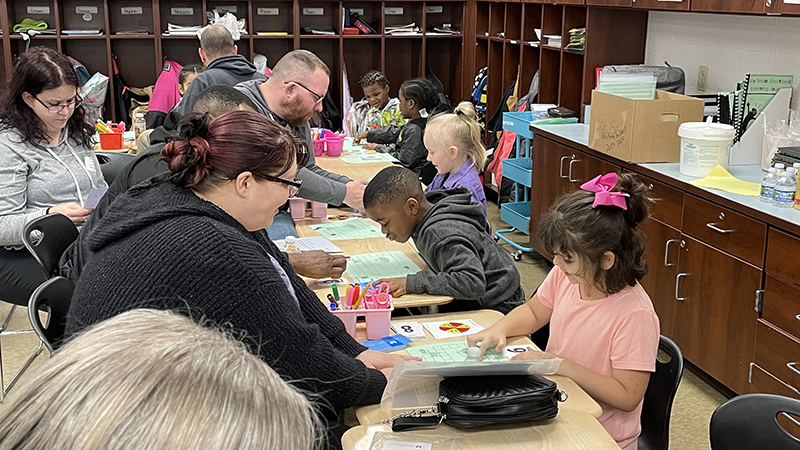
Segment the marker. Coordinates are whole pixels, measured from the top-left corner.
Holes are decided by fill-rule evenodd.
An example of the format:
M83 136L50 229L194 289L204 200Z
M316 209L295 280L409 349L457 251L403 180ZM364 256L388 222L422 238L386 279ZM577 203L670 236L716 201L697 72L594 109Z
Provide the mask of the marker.
M338 291L337 285L336 284L332 284L332 290L333 296L338 304L339 303L341 302L340 297Z
M334 298L332 294L327 294L327 298L330 303L330 308L332 311L338 309L338 305Z
M361 300L364 296L360 296L360 287L357 283L353 288L353 302L352 309L357 309L360 304Z

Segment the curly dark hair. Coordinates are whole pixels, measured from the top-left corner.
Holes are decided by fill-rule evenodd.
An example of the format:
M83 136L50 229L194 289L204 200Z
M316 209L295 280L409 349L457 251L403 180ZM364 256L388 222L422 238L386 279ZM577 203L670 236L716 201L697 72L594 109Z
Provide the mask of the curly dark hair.
M46 138L41 119L36 114L24 101L22 94L26 92L35 96L46 90L57 88L64 85L79 87L78 78L70 62L64 55L45 47L32 47L22 54L14 66L12 75L0 96L0 131L13 129L20 133L23 139L22 143L37 145ZM67 122L67 126L71 137L85 146L91 146L91 138L94 133L93 127L86 122L86 112L83 106L79 104Z
M371 70L361 77L359 83L362 88L366 88L375 84L376 84L382 88L388 86L389 86L389 82L385 74L377 70Z
M430 113L433 113L439 102L434 86L431 82L424 78L413 79L405 80L401 85L399 91L406 99L414 100L420 109L424 109Z
M544 244L545 250L550 253L558 252L566 255L569 260L577 256L594 274L594 284L597 289L609 295L619 292L627 286L633 286L647 274L647 264L642 259L646 244L646 235L637 225L649 217L648 206L648 188L633 175L628 173L619 175L617 185L611 190L630 194L626 199L627 211L615 206L593 205L595 193L584 190L577 190L559 197L541 219L538 226L538 233ZM614 264L608 271L599 270L605 251L610 251L616 256Z

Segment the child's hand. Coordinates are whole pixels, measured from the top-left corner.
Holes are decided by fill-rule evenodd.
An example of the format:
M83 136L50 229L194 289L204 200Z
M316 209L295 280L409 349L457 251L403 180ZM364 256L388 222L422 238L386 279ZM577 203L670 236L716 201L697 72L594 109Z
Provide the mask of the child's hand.
M488 348L489 348L494 344L496 353L501 353L507 342L506 335L502 332L493 327L489 328L476 334L467 336L467 342L470 347L475 346L479 343L481 343L480 347L481 351L480 355L477 359L481 360Z
M407 293L406 288L406 277L399 277L397 278L381 279L373 283L373 286L377 286L384 282L388 283L390 294L394 297L400 297Z
M377 146L377 144L375 143L368 143L364 145L364 148L368 150L375 150L375 149Z
M519 360L531 360L550 359L558 357L554 354L530 349L518 354L511 359L512 361Z
M354 139L355 143L357 143L367 138L368 134L367 132L363 132L355 135Z

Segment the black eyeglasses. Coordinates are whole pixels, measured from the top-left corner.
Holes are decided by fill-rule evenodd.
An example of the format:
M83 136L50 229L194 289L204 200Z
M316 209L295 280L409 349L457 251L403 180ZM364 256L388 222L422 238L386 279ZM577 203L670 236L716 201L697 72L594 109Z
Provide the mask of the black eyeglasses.
M54 114L60 113L62 111L66 108L72 107L76 107L82 102L82 98L78 95L67 101L65 103L53 105L49 105L45 103L40 99L37 96L33 96L42 106L46 108L49 113Z
M294 81L285 81L284 84L292 83L296 84L304 89L313 95L315 99L316 104L320 103L324 100L325 96L324 95L320 95L310 89L304 85L298 82Z
M295 196L301 187L302 185L302 180L296 178L290 181L269 175L264 175L253 172L252 173L256 176L263 179L274 182L280 183L289 187L289 196Z

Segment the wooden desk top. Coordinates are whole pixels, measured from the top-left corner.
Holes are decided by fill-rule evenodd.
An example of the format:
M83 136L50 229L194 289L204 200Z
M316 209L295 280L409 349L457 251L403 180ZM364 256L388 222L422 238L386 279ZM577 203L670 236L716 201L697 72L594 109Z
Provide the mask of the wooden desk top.
M349 164L340 159L340 157L330 157L326 155L315 157L316 164L320 167L328 171L346 176L354 180L369 180L381 170L386 167L392 167L393 163L384 161L359 164ZM348 156L350 152L343 152L342 156ZM375 154L374 150L366 153Z
M518 424L492 425L471 430L459 430L443 424L433 428L403 432L409 436L432 436L462 439L462 449L467 450L501 449L506 450L525 450L546 449L550 450L603 449L620 449L616 443L595 418L584 412L569 409L561 407L557 417L551 420L523 422ZM368 450L376 432L392 432L389 425L362 425L350 429L343 435L342 442L344 450Z
M331 242L344 251L345 255L353 255L369 253L393 251L401 251L423 270L427 270L428 266L419 255L416 248L411 240L405 243L394 242L384 237L377 238L354 240L337 240ZM419 307L446 304L452 302L453 298L448 296L432 295L407 294L393 300L395 308ZM307 217L303 219L295 219L295 225L299 237L320 236L318 232L311 229L309 225L315 225L321 223L321 219ZM317 284L315 280L306 279L309 288L315 292L320 299L324 299L331 291L330 287ZM338 208L334 209L328 208L328 215L346 215L354 213ZM377 226L376 222L371 222Z
M555 375L545 377L556 382L559 388L567 393L568 399L559 405L560 410L570 410L582 412L594 418L599 417L602 413L602 407L570 378ZM483 327L487 328L503 317L502 313L492 310L479 310L455 313L435 314L399 318L393 321L405 322L409 321L426 322L470 318ZM361 425L370 425L407 409L383 410L379 404L360 407L355 409L355 413ZM425 330L427 339L414 339L412 346L418 346L430 344L463 340L463 337L456 337L449 339L435 339ZM356 340L362 342L367 340L363 323L358 323L356 333ZM516 337L508 340L509 345L533 344L527 337Z

